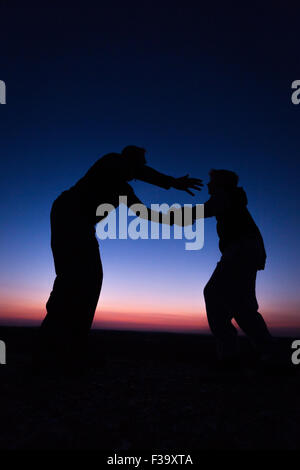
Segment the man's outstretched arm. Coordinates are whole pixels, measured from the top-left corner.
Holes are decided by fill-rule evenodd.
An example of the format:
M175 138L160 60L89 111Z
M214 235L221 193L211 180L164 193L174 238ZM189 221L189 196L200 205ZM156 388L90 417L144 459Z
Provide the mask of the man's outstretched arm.
M177 178L163 174L152 168L145 165L141 167L135 177L138 179L163 188L165 189L169 189L172 187L179 190L183 190L194 196L194 195L190 189L201 191L203 185L202 180L198 178L191 178L187 175Z
M174 221L169 213L164 213L152 210L143 204L136 195L132 189L126 193L127 199L127 206L139 217L150 221L168 225L174 225Z

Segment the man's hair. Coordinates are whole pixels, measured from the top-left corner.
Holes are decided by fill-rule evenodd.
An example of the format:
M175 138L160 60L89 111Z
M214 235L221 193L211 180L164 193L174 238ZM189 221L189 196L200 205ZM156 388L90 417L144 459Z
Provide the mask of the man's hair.
M226 170L221 170L211 169L209 174L212 181L217 184L222 186L231 187L236 187L238 183L238 175L232 171Z
M124 147L121 153L123 157L129 158L133 160L138 160L143 158L144 160L146 151L144 148L131 145Z

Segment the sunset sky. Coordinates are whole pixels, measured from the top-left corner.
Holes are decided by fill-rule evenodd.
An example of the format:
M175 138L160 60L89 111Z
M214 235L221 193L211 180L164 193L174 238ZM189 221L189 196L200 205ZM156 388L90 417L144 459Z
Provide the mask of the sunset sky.
M1 221L0 324L38 325L45 315L45 304L51 290L55 275L50 245L50 209L55 197L75 183L99 157L109 152L120 152L124 146L131 144L146 147L148 164L161 172L177 177L187 174L207 181L210 168L225 168L238 172L241 186L247 191L250 210L263 235L268 256L266 270L258 273L257 294L261 312L272 330L279 334L300 333L299 252L299 143L300 107L291 102L291 82L300 78L297 16L274 5L272 11L255 2L234 11L226 1L222 7L200 7L198 2L111 2L102 7L71 7L11 8L8 1L2 8L0 80L4 80L7 88L7 105L0 105L1 171ZM94 322L95 327L149 329L172 331L208 331L203 298L203 289L220 257L214 219L205 221L205 246L199 251L184 250L185 240L106 240L99 243L104 271L103 287ZM206 187L194 197L174 189L166 190L138 181L131 183L143 203L201 203L208 199ZM76 231L76 219L69 234Z

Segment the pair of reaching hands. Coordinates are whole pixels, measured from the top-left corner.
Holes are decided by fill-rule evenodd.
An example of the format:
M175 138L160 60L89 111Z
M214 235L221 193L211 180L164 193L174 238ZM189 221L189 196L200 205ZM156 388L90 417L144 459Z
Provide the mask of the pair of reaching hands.
M194 197L194 193L189 189L195 189L193 190L201 191L203 184L202 180L198 178L190 178L188 174L186 175L178 178L174 178L174 182L172 185L175 189L182 190L186 191L188 193Z
M195 207L183 207L176 209L171 209L166 213L159 212L149 209L143 216L139 210L135 213L140 217L149 219L155 222L159 222L163 224L172 225L185 226L192 225L196 219L196 212ZM203 185L202 180L197 178L190 178L188 174L184 176L177 178L172 178L172 187L176 189L186 191L189 195L195 196L191 189L199 191L202 189Z
M196 219L196 212L195 207L188 207L175 209L171 209L168 213L160 215L161 219L161 222L170 225L187 226L193 224ZM185 191L194 197L194 193L190 189L201 191L203 184L202 180L198 178L190 178L188 174L178 178L174 178L174 183L171 185L176 189Z

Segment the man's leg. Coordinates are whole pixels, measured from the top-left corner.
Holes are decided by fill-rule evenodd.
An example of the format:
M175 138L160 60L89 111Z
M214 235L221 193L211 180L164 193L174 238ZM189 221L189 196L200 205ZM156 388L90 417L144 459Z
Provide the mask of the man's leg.
M65 275L57 276L53 288L46 306L47 310L47 314L40 328L37 349L35 356L35 362L43 366L60 367L68 366L68 363L82 363L87 353L87 348L88 336L92 323L100 293L102 281L102 267L98 273L91 276L89 272L83 280L83 275L77 278L69 275Z

